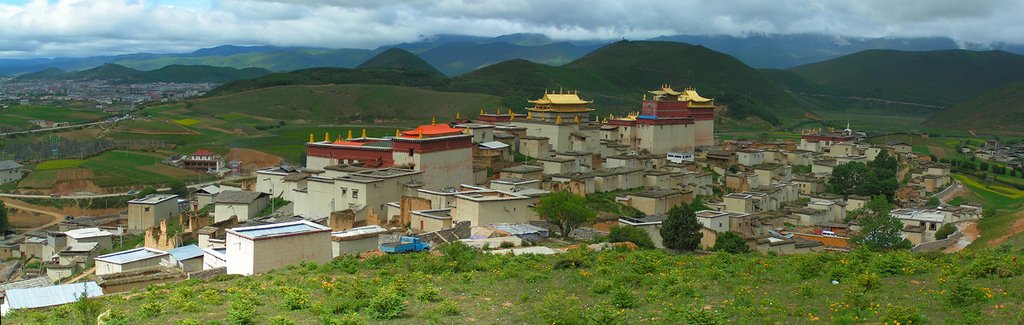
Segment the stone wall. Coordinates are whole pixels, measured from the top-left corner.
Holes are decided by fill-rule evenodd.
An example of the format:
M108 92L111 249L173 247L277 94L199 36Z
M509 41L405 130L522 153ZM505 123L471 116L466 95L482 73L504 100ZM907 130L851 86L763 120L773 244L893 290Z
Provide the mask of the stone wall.
M206 279L214 277L218 275L226 274L226 267L220 267L216 268L198 271L192 272L187 274L187 279Z
M917 245L912 248L912 252L928 252L939 251L946 248L955 243L962 237L962 233L958 231L949 236L945 239L926 242Z

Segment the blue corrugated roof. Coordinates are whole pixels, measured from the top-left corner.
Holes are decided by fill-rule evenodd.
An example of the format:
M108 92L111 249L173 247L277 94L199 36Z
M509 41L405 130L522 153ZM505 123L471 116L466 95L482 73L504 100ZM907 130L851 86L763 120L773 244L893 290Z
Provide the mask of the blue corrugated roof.
M175 248L168 251L177 261L181 261L197 257L202 257L203 253L202 249L196 245L192 244L194 245L189 245Z
M286 223L262 226L238 228L232 229L236 233L254 238L274 236L322 230L322 228L318 228L306 223L299 222L297 223Z
M640 115L635 118L639 119L657 119L657 117L652 115Z
M20 289L10 289L6 291L6 299L11 309L32 308L60 305L70 303L77 301L83 292L89 297L94 297L103 295L102 290L95 282L87 282L43 287Z
M114 253L103 255L96 257L96 260L100 260L117 264L122 264L165 255L168 253L149 249L143 247L130 250Z

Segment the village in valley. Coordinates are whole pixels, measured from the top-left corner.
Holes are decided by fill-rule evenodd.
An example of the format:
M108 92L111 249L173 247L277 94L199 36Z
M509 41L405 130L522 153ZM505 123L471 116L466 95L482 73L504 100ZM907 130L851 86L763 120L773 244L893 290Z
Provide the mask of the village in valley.
M3 324L277 324L613 324L1024 324L1024 39L1015 33L1024 5L917 4L896 10L879 4L738 2L642 5L628 1L410 2L179 1L14 1L0 6L0 130L0 316Z

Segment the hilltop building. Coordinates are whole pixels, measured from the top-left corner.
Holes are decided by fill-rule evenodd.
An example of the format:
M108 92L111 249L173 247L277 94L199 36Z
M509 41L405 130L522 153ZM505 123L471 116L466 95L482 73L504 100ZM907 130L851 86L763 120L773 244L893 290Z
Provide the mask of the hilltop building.
M344 140L339 137L334 141L329 141L329 133L322 142L313 142L312 135L307 147L307 168L322 170L329 166L359 164L365 167L379 168L394 167L410 169L424 172L423 181L428 188L456 187L461 183L473 183L473 136L467 133L467 129L458 129L445 124L432 123L428 125L421 125L414 130L400 131L396 130L396 136L385 138L367 138L364 131L362 137L356 138L350 136Z
M677 91L664 84L660 89L649 91L653 99L644 98L640 112L631 113L624 117L608 119L607 124L618 127L605 129L613 135L605 138L617 139L618 143L629 146L634 150L643 150L652 154L683 153L692 153L696 147L710 147L714 145L714 100L702 97L691 86L681 91Z

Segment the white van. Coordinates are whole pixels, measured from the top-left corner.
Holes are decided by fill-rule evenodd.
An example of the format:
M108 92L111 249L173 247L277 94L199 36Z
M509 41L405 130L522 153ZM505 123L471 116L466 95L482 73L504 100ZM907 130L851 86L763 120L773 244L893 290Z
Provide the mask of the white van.
M823 230L821 233L822 236L831 237L838 237L838 235L832 231Z
M689 161L690 162L694 161L694 153L688 153L668 152L666 154L666 158L669 162L674 163L681 163L685 161Z

